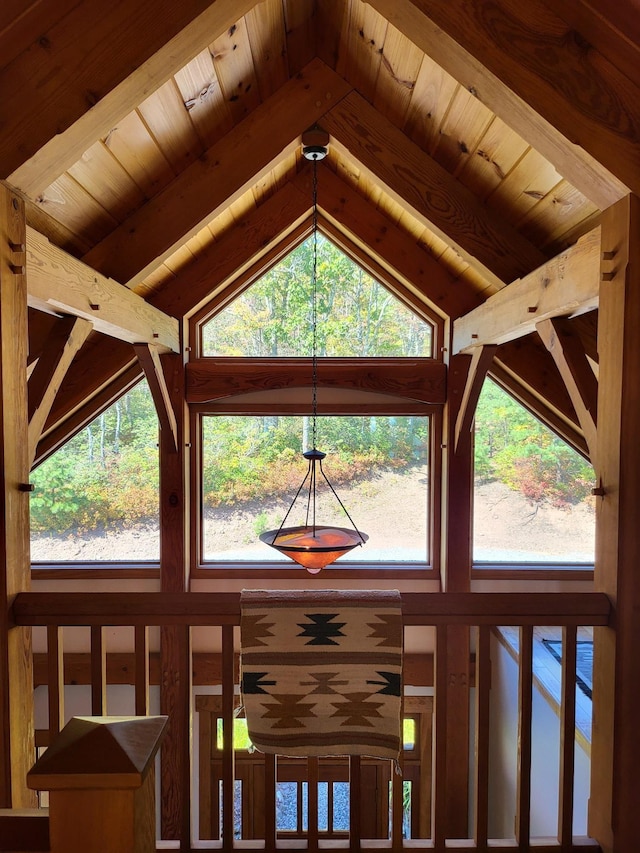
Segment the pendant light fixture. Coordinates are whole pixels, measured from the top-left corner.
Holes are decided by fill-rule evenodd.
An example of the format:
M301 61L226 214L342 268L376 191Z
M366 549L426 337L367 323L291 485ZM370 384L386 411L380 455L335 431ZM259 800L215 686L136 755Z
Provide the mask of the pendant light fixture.
M317 163L327 155L326 145L313 144L303 147L303 156L313 163L312 250L311 314L312 322L312 448L302 453L308 463L307 472L278 529L265 532L259 538L268 545L276 549L307 569L313 575L354 548L365 543L369 537L357 529L352 519L323 470L322 461L327 455L316 448L317 430L317 306L318 230L317 197ZM352 525L352 529L336 526L316 524L316 497L319 474L329 488ZM285 527L286 522L304 488L306 498L305 523L294 527Z

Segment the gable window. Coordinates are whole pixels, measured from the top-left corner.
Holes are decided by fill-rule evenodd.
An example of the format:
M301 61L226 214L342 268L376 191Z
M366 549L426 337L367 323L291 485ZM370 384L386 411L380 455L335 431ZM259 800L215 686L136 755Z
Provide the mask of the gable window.
M317 345L318 349L318 448L328 454L323 465L356 527L370 536L366 546L356 548L327 570L338 572L349 567L431 569L437 548L434 539L433 447L440 430L440 412L444 397L444 365L431 358L438 321L423 308L407 303L365 271L330 240L319 234ZM194 571L264 568L297 571L292 563L258 540L261 533L278 528L307 469L301 452L310 448L311 381L312 377L311 240L306 240L233 300L222 300L204 309L191 326L197 350L187 369L187 396L193 416L196 495L202 508L194 523L199 559ZM335 498L318 494L318 523L351 527ZM429 396L436 371L442 380L435 402ZM289 517L287 525L303 524L306 519Z
M36 486L30 501L32 563L135 563L159 560L158 423L153 402L146 382L142 381L119 399L40 465L32 474L31 482Z
M595 553L595 516L591 491L594 480L593 470L588 462L535 418L519 403L488 378L484 385L476 412L475 427L474 564L577 566L592 567Z

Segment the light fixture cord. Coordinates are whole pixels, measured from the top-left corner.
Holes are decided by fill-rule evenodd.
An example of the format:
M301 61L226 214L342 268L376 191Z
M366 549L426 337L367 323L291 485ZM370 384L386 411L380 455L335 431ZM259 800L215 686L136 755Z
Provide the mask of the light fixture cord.
M317 227L318 223L317 200L317 189L318 183L317 168L317 157L313 158L313 193L312 222L313 244L312 267L312 383L312 448L317 450L317 386L318 382L317 367L317 280L318 250ZM315 493L314 495L314 507L315 505Z

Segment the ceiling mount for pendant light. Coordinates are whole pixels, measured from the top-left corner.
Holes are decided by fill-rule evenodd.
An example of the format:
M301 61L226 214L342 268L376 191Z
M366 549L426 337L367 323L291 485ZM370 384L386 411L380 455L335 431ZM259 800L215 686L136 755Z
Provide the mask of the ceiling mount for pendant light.
M265 532L259 538L268 545L276 549L307 569L311 574L315 574L325 567L356 547L364 544L369 537L357 529L352 519L323 470L322 461L327 455L316 448L317 396L317 193L317 163L327 156L328 135L317 127L303 135L303 156L313 163L313 212L312 317L312 448L302 453L308 464L306 474L278 529ZM338 526L316 524L316 492L318 471L352 525L352 529ZM285 523L305 485L307 486L305 524L286 528Z

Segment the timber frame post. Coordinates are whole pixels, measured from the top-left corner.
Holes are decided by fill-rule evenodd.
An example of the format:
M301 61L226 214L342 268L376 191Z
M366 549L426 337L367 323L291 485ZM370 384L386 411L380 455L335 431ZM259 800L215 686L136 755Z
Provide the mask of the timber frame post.
M4 687L0 701L0 807L19 808L34 806L36 794L27 789L26 776L35 759L33 723L33 682L30 628L12 626L10 611L15 594L29 590L30 578L28 422L26 371L28 346L27 325L27 292L25 268L25 221L24 204L18 196L0 183L0 483L1 518L0 551L0 682Z
M166 737L161 752L161 838L169 840L179 840L183 850L190 850L191 749L192 695L191 652L190 630L188 626L173 625L160 627L160 701L161 713L169 717ZM175 433L166 426L160 429L160 504L161 592L182 594L189 589L189 523L188 434L189 424L184 391L184 360L181 354L167 354L160 359L175 420Z
M602 222L602 248L598 343L600 372L599 383L596 475L602 495L597 498L595 589L608 595L613 607L611 627L595 628L593 692L593 721L589 831L606 853L638 849L637 807L640 800L640 742L637 723L640 704L640 621L637 616L640 609L640 537L638 523L638 485L640 481L640 350L640 199L630 195L604 212Z

